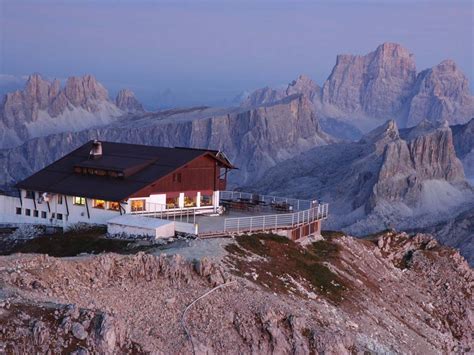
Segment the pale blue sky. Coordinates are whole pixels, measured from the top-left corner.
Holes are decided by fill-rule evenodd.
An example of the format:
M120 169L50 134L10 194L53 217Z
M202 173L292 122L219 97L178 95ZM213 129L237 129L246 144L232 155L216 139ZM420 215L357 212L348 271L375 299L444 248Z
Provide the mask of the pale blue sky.
M164 104L163 91L170 90L175 105L208 104L221 104L244 90L267 85L277 85L289 82L301 73L308 74L321 84L330 73L338 53L366 54L385 41L398 42L415 54L418 70L432 66L447 58L454 59L468 76L472 84L474 74L473 55L473 1L285 1L271 0L167 1L40 1L0 0L0 74L23 75L38 71L48 77L64 78L70 75L94 74L114 94L119 87L130 87L149 108Z

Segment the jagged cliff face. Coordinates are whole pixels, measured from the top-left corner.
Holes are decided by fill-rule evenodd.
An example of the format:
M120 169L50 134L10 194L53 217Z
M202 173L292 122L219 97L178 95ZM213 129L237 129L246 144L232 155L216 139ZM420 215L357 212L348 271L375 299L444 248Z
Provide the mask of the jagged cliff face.
M450 127L445 125L434 125L425 122L412 129L399 132L395 121L389 121L366 135L358 143L342 143L316 148L293 159L282 163L268 171L260 181L250 188L263 192L312 198L317 198L330 203L332 216L326 228L346 228L352 232L361 234L393 226L409 228L446 219L460 211L466 205L474 201L473 191L465 180L462 164L456 156Z
M58 80L50 81L43 79L38 73L30 76L23 91L16 91L5 96L0 107L0 128L3 132L0 136L0 148L6 148L16 146L31 138L45 136L52 133L83 130L91 127L105 125L115 121L131 109L135 112L140 106L131 92L127 91L121 94L118 101L121 107L112 103L109 99L107 90L91 75L86 75L82 77L69 77L63 89Z
M365 115L373 117L390 117L401 109L403 102L410 96L411 90L416 78L416 67L413 55L399 45L391 43L385 43L377 48L377 50L364 56L339 55L335 66L330 76L324 84L322 94L322 105L331 105L346 114Z
M140 113L145 111L142 105L136 98L134 94L131 90L127 89L121 89L117 95L115 102L118 108L126 112L135 113Z
M418 75L413 91L412 97L408 107L408 113L406 125L409 127L417 124L422 120L426 118L434 122L441 120L446 120L451 124L466 123L474 114L474 98L470 93L468 80L453 60L445 60L433 68L425 70Z
M57 159L89 140L97 138L111 141L162 146L185 146L218 149L222 149L239 169L230 174L231 182L239 185L255 181L269 168L282 161L316 146L333 142L332 138L321 131L311 103L307 98L301 95L292 95L279 102L254 108L244 109L223 110L206 108L198 108L186 110L173 110L155 114L138 115L105 127L70 133L64 133L31 140L19 147L0 152L0 163L7 168L0 172L2 184L11 183L25 177Z
M366 132L388 119L395 119L400 127L411 127L426 119L433 122L441 120L454 124L468 122L474 115L474 98L470 92L467 78L452 60L446 60L434 67L417 73L414 56L406 49L396 43L384 43L371 53L362 56L348 55L339 55L333 70L321 89L314 83L308 84L309 78L301 77L289 85L287 90L262 89L249 96L249 100L255 105L263 102L268 103L274 96L279 99L289 93L302 92L314 102L318 115L325 121L334 119ZM355 136L350 128L334 128L332 123L327 129L342 137Z
M463 125L457 125L452 127L453 133L454 144L456 152L463 164L466 176L471 180L474 186L474 118L467 123Z

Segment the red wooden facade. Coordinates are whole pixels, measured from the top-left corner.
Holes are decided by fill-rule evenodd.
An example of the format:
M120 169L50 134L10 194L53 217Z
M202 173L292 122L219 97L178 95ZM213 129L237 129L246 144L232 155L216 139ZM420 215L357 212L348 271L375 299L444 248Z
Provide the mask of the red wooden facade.
M203 193L211 193L218 190L224 190L226 187L226 173L225 168L215 159L208 155L203 155L191 161L182 167L159 179L131 196L131 198L142 197L147 197L153 194L161 194L165 193L169 196L176 196L181 192L196 193L200 191Z

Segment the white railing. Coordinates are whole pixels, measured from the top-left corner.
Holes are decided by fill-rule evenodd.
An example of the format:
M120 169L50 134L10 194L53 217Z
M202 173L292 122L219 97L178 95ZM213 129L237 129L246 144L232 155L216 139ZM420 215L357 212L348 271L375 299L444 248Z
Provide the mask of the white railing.
M263 195L245 192L233 191L220 191L219 196L220 200L240 201L244 200L254 202L271 205L283 203L291 206L294 211L300 211L310 209L317 201L305 200L275 196L267 195Z
M327 218L328 214L328 204L319 204L306 210L293 213L280 214L255 216L251 217L230 218L226 218L224 222L224 231L227 232L237 232L235 233L247 232L272 230L286 228L291 228L318 220Z
M181 222L194 224L196 220L196 208L174 208L170 209L164 204L150 202L146 202L144 210L131 211L131 214L142 215L142 216L151 217Z

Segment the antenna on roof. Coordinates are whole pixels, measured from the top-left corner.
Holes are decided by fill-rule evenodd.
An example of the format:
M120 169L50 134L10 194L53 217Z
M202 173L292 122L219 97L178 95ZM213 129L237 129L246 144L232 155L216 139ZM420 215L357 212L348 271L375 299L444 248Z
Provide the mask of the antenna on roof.
M92 160L99 159L102 155L102 144L100 141L96 140L94 140L92 145L92 149L90 151L89 155L89 159L94 159Z

